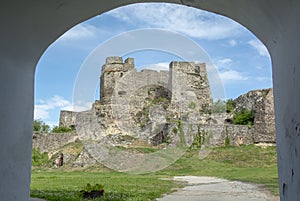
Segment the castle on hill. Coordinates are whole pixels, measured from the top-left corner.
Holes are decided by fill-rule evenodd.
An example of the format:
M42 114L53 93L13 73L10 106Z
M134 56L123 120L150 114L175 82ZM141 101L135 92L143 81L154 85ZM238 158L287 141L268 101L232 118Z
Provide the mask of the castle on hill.
M228 134L223 130L226 123L226 132L232 132L230 135L234 142L241 135L244 139L244 143L248 144L261 141L268 142L275 142L275 136L274 117L273 101L271 102L273 95L271 90L260 90L252 92L250 97L239 98L237 102L238 107L236 110L247 107L251 110L255 110L256 120L252 130L245 126L238 126L230 124L233 115L225 113L211 114L210 109L212 104L212 100L205 62L203 63L172 61L169 65L169 71L141 70L140 72L135 69L134 58L127 58L124 62L122 57L108 57L102 68L100 79L100 100L96 100L90 110L81 112L61 111L59 126L74 128L82 140L103 140L104 138L114 144L131 143L132 140L140 140L149 144L156 145L166 142L170 144L176 144L180 140L178 136L178 130L184 130L187 134L185 142L191 143L195 134L199 132L200 127L204 133L214 133L210 138L210 143L214 145L221 145ZM269 135L263 135L266 131ZM265 99L266 96L271 98Z

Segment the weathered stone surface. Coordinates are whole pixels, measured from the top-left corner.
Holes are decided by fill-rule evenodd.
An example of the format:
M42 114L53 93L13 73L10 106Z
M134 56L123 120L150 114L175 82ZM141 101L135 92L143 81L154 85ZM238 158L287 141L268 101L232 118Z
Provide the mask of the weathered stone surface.
M262 90L254 90L240 96L234 100L236 106L235 111L241 111L242 109L246 109L254 111L254 127L253 125L254 131L253 130L254 135L253 137L255 143L263 142L272 143L276 143L275 124L274 104L273 93L273 89L264 89Z
M52 134L48 134L34 133L33 136L33 142L32 147L41 151L39 152L54 152L65 145L69 143L75 142L78 137L77 133L75 132L71 132L73 133L66 133Z
M211 113L209 109L212 101L205 64L199 64L192 62L171 62L168 71L143 70L139 73L134 67L134 60L130 57L123 62L122 57L108 57L102 68L100 91L100 100L96 100L91 110L77 113L62 111L61 116L61 125L69 126L75 123L76 131L80 140L84 141L86 150L89 149L89 153L83 151L76 163L79 166L92 163L94 156L100 157L96 152L90 151L96 147L103 151L100 158L106 156L107 149L101 145L116 146L129 146L137 142L148 145L157 146L163 148L174 147L183 145L188 147L194 144L194 137L198 135L201 139L205 139L205 146L224 146L226 139L232 145L237 146L263 142L275 142L274 110L272 89L250 91L234 100L236 113L244 109L253 110L255 114L255 121L253 127L232 124L233 113ZM95 146L95 142L100 143Z
M272 143L276 142L275 127L275 120L274 107L273 90L269 89L267 94L266 94L265 98L261 99L256 105L255 109L254 130L255 130L254 135L254 140L256 143L261 142L272 142Z
M59 126L62 127L70 127L74 128L75 126L75 124L77 112L62 110L60 112Z
M200 64L192 62L174 62L174 61L170 63L170 67L169 73L170 71L169 87L172 93L172 102L191 101L191 96L195 96L197 101L196 104L200 107L206 107L210 105L212 101L206 69L206 65L204 63Z

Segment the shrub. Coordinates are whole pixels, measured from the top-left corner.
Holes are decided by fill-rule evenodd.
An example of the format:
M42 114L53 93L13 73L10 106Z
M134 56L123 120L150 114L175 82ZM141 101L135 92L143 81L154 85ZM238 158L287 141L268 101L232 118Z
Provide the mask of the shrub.
M46 164L46 163L48 160L48 154L47 152L41 153L40 153L39 149L37 149L33 148L32 151L32 166L40 166Z
M194 138L194 140L190 148L190 149L195 147L196 148L201 148L202 146L203 145L204 145L207 139L206 139L208 136L208 132L204 130L199 128L199 125L198 127L198 131Z
M68 127L64 127L54 126L52 130L53 133L62 133L71 132L74 130L72 128Z
M225 143L226 148L227 147L231 145L230 143L230 139L228 133L228 126L226 126L225 129L226 134Z
M103 196L104 192L104 186L102 185L97 184L93 185L92 185L88 183L83 189L83 190L80 191L81 197L85 198L86 199L93 199L98 198Z
M235 104L233 100L232 99L228 99L230 100L227 100L226 105L226 111L227 113L231 113L234 112Z
M236 113L233 118L233 122L234 124L243 125L248 125L252 126L254 123L254 115L253 111L245 109L244 109L241 111Z

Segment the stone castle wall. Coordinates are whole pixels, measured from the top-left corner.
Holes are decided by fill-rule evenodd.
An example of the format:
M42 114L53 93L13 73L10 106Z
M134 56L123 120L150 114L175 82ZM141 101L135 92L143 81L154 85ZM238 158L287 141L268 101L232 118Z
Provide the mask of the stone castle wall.
M77 114L77 112L62 110L60 112L59 126L62 127L74 127L75 125L76 118Z
M81 139L97 139L97 136L110 135L119 135L126 134L144 139L146 135L147 130L142 127L151 119L165 121L165 117L175 120L184 119L194 124L201 124L214 125L209 128L219 135L220 125L223 125L227 119L232 119L232 114L200 114L199 112L203 107L208 108L212 101L205 64L199 64L192 62L171 62L169 66L169 71L142 70L141 72L136 71L133 59L129 58L124 61L121 57L108 57L102 68L100 92L100 100L95 101L91 110L78 113L66 111L61 111L60 126L74 126L76 121L76 129L80 134ZM255 120L253 128L249 130L247 126L239 126L227 124L227 131L232 132L231 139L235 142L235 135L244 137L246 145L250 140L252 143L267 142L275 143L276 139L275 133L274 112L273 93L272 89L259 90L251 91L235 99L235 112L239 112L243 109L253 110L255 115ZM153 108L153 102L155 99L170 100L169 108L164 108L161 102ZM222 144L224 141L224 131L220 142L216 142L213 144ZM248 133L251 132L251 140Z
M102 67L102 72L100 78L100 99L106 99L109 101L113 93L116 83L120 80L118 79L122 78L125 73L129 71L135 70L134 65L134 60L130 58L126 59L124 63L122 57L108 57L107 59L106 57L106 62Z
M209 82L208 80L205 63L200 64L192 62L174 62L174 61L170 63L170 72L169 87L172 92L172 101L189 101L193 99L197 101L197 105L200 107L206 107L210 105L212 100L210 92Z
M254 133L254 142L257 143L261 142L272 143L276 142L275 125L274 101L273 96L273 89L269 88L271 89L254 90L240 96L234 100L236 106L234 111L240 111L243 109L253 110L254 114L254 127L253 125Z
M267 89L263 95L263 98L259 100L257 104L256 103L255 108L254 131L255 129L254 140L256 142L274 142L276 141L275 128L275 118L274 107L273 90L271 89Z
M32 148L39 149L39 150L41 153L46 152L53 152L58 149L69 143L75 142L78 138L78 136L76 132L71 132L73 133L64 133L52 134L34 133L33 136L32 144Z

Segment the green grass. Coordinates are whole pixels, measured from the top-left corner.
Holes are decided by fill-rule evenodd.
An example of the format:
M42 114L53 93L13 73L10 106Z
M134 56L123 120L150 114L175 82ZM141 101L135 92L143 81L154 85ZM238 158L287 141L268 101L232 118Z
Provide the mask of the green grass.
M87 168L81 171L64 168L56 169L34 168L32 172L31 192L31 196L36 197L45 198L52 201L73 201L82 200L79 195L79 191L82 190L87 183L94 184L98 183L104 186L105 192L105 196L99 200L107 200L111 201L116 200L152 200L163 195L170 192L175 188L182 187L182 183L178 183L171 180L163 180L160 178L170 178L174 176L186 175L203 176L212 176L234 180L244 181L262 184L275 195L278 195L277 171L276 156L276 147L269 147L264 149L250 145L252 146L232 147L221 147L213 149L207 158L201 160L198 156L198 150L190 150L179 160L164 170L154 173L142 175L131 175L112 171L104 168L94 167ZM150 148L141 152L153 152Z
M54 200L71 201L84 200L79 195L78 191L82 190L87 183L94 184L98 183L104 186L105 192L105 197L97 200L150 200L158 197L167 192L171 192L173 187L180 187L180 185L173 182L174 181L161 180L159 177L151 175L130 175L122 173L112 172L86 172L74 171L70 172L64 171L32 171L31 196L36 197L45 198L48 200Z

